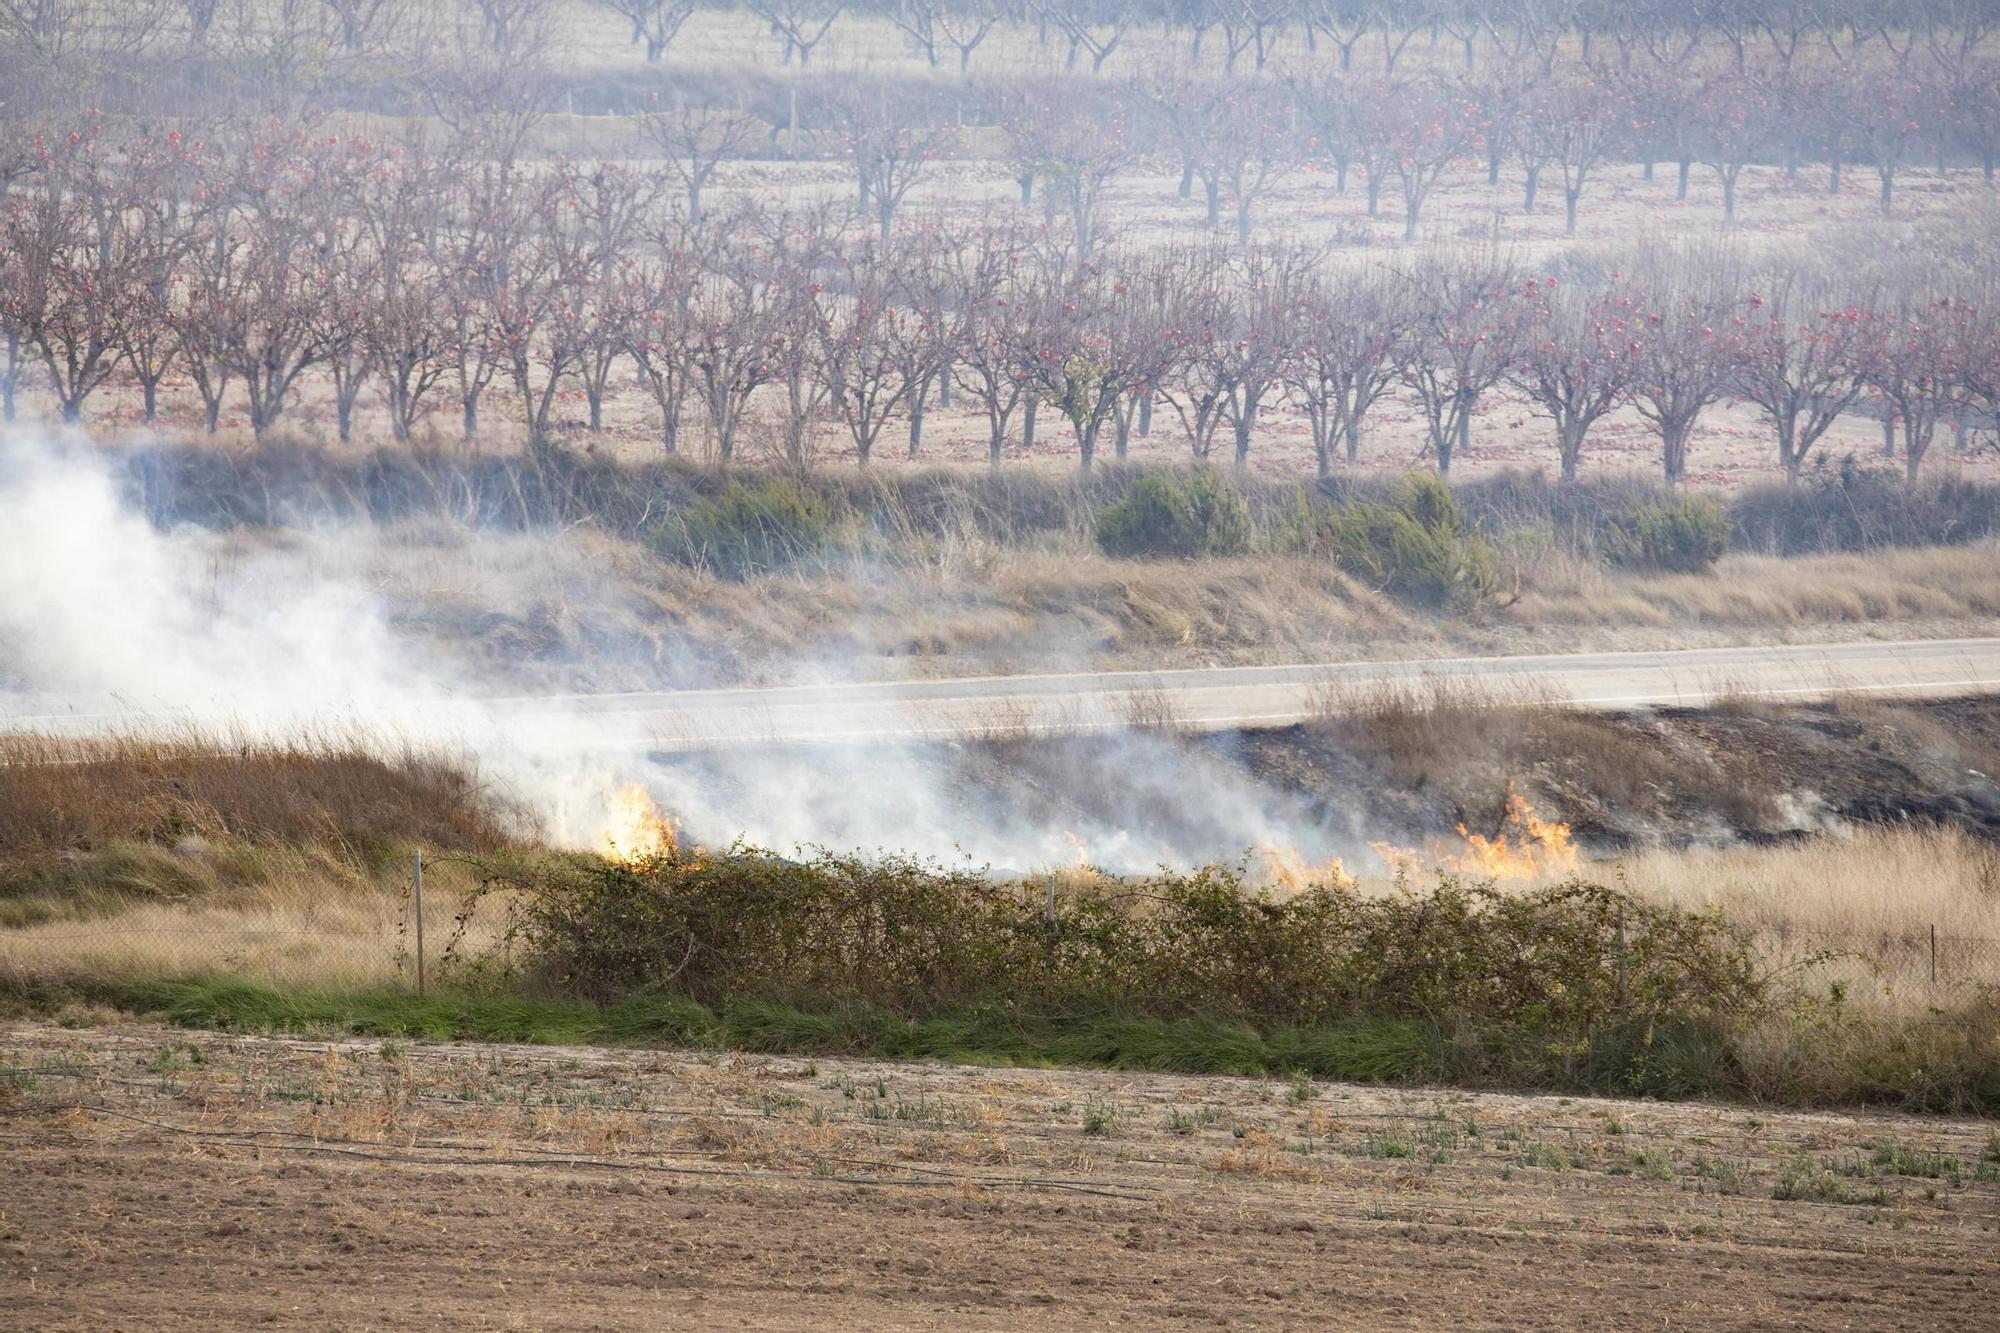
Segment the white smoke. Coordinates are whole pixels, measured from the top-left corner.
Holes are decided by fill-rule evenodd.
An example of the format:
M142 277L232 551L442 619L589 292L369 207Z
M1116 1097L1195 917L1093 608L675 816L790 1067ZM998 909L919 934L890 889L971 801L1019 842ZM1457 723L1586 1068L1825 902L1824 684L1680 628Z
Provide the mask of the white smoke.
M125 499L100 450L14 438L0 448L0 727L134 732L170 726L249 737L287 738L317 731L470 753L484 776L536 811L553 837L587 846L599 837L617 787L638 780L703 843L743 840L786 851L806 844L895 851L1022 870L1077 861L1124 869L1197 864L1269 841L1319 857L1359 845L1355 834L1309 812L1305 798L1263 789L1224 756L1191 752L1168 737L1139 731L1095 735L1072 754L1039 751L1063 771L1014 771L973 745L750 745L668 754L638 712L602 708L587 696L498 701L512 686L469 669L409 606L369 580L370 554L394 535L362 523L294 527L249 539L188 524L160 527ZM852 680L855 663L806 657L771 669L788 679ZM472 546L522 542L523 537L472 534Z

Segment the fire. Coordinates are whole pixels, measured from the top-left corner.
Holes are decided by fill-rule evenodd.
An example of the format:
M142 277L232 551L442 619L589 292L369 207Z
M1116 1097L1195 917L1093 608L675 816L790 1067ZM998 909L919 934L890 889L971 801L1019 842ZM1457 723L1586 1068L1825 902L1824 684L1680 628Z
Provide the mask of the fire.
M627 783L614 792L605 826L599 840L605 853L612 858L630 863L673 852L680 846L679 833L672 819L640 783Z
M1087 844L1081 836L1070 830L1063 830L1063 836L1069 845L1073 858L1074 868L1081 870L1088 867L1088 859Z
M1263 884L1296 894L1314 885L1325 884L1344 886L1354 883L1340 858L1335 857L1316 864L1308 861L1295 847L1266 842L1257 847Z
M1375 841L1367 845L1394 871L1430 866L1484 879L1503 880L1536 879L1567 874L1579 868L1579 853L1567 823L1547 821L1537 816L1531 803L1509 783L1502 829L1492 838L1469 831L1462 823L1456 827L1464 845L1456 847L1438 843L1425 852Z
M1458 858L1457 868L1467 873L1495 879L1522 879L1570 873L1578 866L1578 854L1567 823L1543 821L1536 815L1531 804L1509 783L1503 831L1491 839L1467 831L1461 823L1457 830L1466 842L1466 852Z

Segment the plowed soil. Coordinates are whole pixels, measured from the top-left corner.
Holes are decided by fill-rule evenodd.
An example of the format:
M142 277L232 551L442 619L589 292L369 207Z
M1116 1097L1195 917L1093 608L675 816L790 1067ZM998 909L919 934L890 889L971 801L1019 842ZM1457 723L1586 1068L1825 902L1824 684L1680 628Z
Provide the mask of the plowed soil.
M19 1328L358 1327L556 1328L721 1327L1011 1328L1092 1326L1661 1327L1991 1328L2000 1267L2000 1148L1987 1124L1101 1072L1008 1071L680 1054L241 1040L137 1026L75 1031L21 1024L0 1035L0 1310Z

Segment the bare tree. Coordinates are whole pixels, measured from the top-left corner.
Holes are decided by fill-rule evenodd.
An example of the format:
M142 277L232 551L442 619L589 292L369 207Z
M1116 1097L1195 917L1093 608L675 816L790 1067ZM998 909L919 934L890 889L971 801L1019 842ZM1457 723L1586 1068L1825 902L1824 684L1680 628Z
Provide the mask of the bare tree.
M785 329L785 279L768 256L751 247L738 246L712 256L706 276L690 299L686 340L688 355L719 461L726 466L732 461L742 414L753 394L771 379ZM746 229L752 222L746 218L731 229Z
M858 210L865 216L873 212L881 244L887 246L897 208L935 162L963 142L962 132L941 118L939 107L922 97L894 96L885 89L857 89L837 99L848 155L855 170L858 186Z
M669 248L662 257L641 264L625 278L631 291L626 304L635 313L627 326L627 352L635 359L641 379L659 411L660 436L663 451L670 456L679 452L682 417L694 387L694 371L689 352L693 297L701 279L697 261L683 249Z
M723 162L745 158L765 137L766 126L752 115L730 108L697 104L676 91L653 95L639 122L642 130L658 149L682 188L689 225L698 227L703 219L703 194Z
M1868 349L1862 378L1884 399L1901 425L1907 479L1914 485L1940 420L1962 403L1965 380L1961 370L1970 310L1949 298L1912 293L1894 306L1868 316Z
M999 467L1013 414L1029 399L1033 389L1044 285L1051 279L1037 266L1033 249L1014 231L999 228L982 233L973 244L955 249L943 275L945 299L954 313L957 335L952 344L951 373L961 388L978 400L988 417L988 463Z
M1068 41L1065 70L1074 70L1079 52L1087 51L1090 57L1092 74L1100 73L1104 65L1115 52L1137 17L1136 10L1125 0L1062 0L1048 11Z
M1070 215L1076 261L1088 261L1099 238L1102 198L1112 179L1133 157L1130 110L1124 98L1065 80L1047 87L1044 101L1031 100L1014 111L1004 125L1013 143L1017 162L1023 164L1024 203L1032 180L1043 181L1045 215L1051 219L1059 206Z
M1689 439L1698 416L1729 390L1732 370L1729 331L1740 315L1735 308L1742 288L1733 259L1721 249L1698 244L1643 256L1632 281L1644 315L1633 324L1639 347L1634 364L1633 404L1661 435L1663 477L1675 485L1685 476Z
M976 0L961 7L940 5L936 19L937 30L959 55L958 67L961 75L968 74L973 53L986 39L1001 17L1000 13L990 11Z
M695 0L598 0L602 5L631 22L632 42L644 44L646 62L659 63L669 46L696 9Z
M1730 68L1703 83L1696 104L1700 111L1693 127L1695 154L1715 171L1722 187L1725 222L1735 221L1738 179L1744 167L1770 145L1777 114L1768 86L1754 73Z
M1343 446L1350 465L1358 459L1362 421L1372 406L1400 377L1400 346L1413 327L1408 288L1379 268L1371 267L1356 273L1330 274L1321 269L1310 272L1294 287L1290 354L1280 363L1280 374L1289 392L1305 411L1310 421L1320 476L1329 475L1335 450Z
M1563 481L1575 481L1586 436L1593 425L1624 402L1631 389L1638 348L1633 325L1641 313L1632 295L1615 284L1592 294L1549 278L1529 278L1514 295L1505 342L1511 353L1504 379L1527 398L1533 410L1549 419L1555 427Z
M801 69L809 66L812 53L824 38L843 11L841 0L747 0L750 11L767 22L772 34L781 39L783 63L790 64L795 56Z
M1861 307L1837 301L1819 276L1790 263L1768 271L1749 301L1750 313L1740 326L1732 322L1728 336L1732 364L1731 392L1757 406L1775 430L1779 460L1788 482L1797 482L1807 456L1838 417L1852 406L1865 387L1866 341L1873 330Z
M1448 474L1456 451L1469 443L1471 419L1480 397L1500 382L1510 365L1508 302L1516 284L1512 259L1489 245L1461 254L1436 250L1415 256L1400 270L1415 314L1407 337L1398 345L1401 381L1414 392L1427 427L1429 450L1441 474Z

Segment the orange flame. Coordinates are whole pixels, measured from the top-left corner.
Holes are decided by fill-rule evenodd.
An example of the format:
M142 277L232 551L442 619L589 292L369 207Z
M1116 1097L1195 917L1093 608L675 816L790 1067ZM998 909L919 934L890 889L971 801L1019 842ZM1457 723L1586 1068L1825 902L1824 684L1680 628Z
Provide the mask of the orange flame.
M1466 873L1494 879L1525 879L1570 873L1577 868L1579 855L1567 823L1544 821L1537 816L1528 800L1517 792L1509 782L1503 830L1491 839L1468 831L1460 824L1457 831L1466 841L1466 851L1458 858L1457 868Z
M672 819L640 783L627 783L615 791L600 842L605 854L613 859L631 863L674 852L680 845L679 833Z
M1289 893L1301 892L1314 885L1325 884L1348 886L1354 882L1338 856L1317 864L1308 861L1295 847L1266 842L1257 847L1262 883Z
M1491 837L1471 832L1462 823L1456 827L1464 846L1434 845L1427 853L1376 841L1367 844L1394 872L1429 865L1444 870L1495 880L1534 879L1569 874L1579 867L1579 853L1566 823L1546 821L1537 816L1531 804L1509 783L1501 831Z

